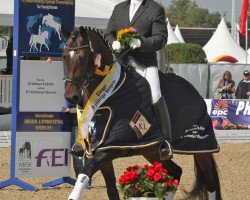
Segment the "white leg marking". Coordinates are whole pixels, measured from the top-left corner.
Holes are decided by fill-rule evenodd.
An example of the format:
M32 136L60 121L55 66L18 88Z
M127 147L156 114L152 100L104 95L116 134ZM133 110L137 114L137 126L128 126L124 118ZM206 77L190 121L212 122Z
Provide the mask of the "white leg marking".
M79 174L73 190L70 195L69 194L68 200L79 200L81 199L81 195L82 193L89 181L90 180L88 176L84 174Z

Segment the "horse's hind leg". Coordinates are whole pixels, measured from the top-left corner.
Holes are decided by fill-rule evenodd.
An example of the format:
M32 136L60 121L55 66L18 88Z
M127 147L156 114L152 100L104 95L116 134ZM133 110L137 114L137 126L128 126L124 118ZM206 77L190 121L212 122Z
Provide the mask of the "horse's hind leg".
M220 184L219 179L217 168L215 161L211 153L205 153L203 154L194 154L196 173L196 183L194 188L191 192L191 196L194 197L199 197L202 199L207 199L207 195L209 199L210 200L221 200Z
M162 163L164 167L168 169L169 175L173 176L176 179L180 180L182 173L182 168L175 163L171 160L162 161L160 158L159 151L159 147L157 146L154 151L144 154L143 153L144 158L145 158L152 164L156 161Z

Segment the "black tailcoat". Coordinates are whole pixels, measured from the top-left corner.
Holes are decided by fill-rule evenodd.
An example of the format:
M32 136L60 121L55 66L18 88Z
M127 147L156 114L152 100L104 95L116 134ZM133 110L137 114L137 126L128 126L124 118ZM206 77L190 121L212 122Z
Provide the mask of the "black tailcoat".
M165 12L162 6L152 0L144 0L136 12L131 22L130 22L129 18L129 14L130 0L128 0L123 2L116 5L110 18L107 28L107 32L105 35L106 40L111 44L116 40L116 36L119 30L131 27L133 27L143 36L141 40L141 47L135 50L130 53L137 61L145 66L157 66L157 60L156 51L160 50L166 45L168 36L166 23L165 18Z

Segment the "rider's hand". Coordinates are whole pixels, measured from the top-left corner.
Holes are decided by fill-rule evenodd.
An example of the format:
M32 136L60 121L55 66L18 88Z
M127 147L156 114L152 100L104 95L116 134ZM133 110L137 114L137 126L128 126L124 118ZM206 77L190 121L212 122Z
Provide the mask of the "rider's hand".
M140 48L141 46L141 41L138 39L134 38L130 41L129 46L133 49Z
M121 48L121 45L119 41L114 41L112 44L112 49L116 52L120 52Z

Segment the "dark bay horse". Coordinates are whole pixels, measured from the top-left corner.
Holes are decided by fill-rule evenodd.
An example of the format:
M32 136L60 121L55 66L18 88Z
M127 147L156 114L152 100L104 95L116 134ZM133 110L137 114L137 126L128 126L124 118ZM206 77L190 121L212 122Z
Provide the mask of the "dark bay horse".
M83 103L84 109L87 113L91 113L91 109L96 109L95 114L91 119L92 126L82 139L86 142L84 147L86 151L84 167L80 170L74 189L68 198L74 200L79 199L88 182L97 171L101 170L107 187L107 191L109 199L114 200L120 199L118 191L116 187L116 180L112 161L117 158L137 155L141 155L152 164L155 161L162 162L172 176L180 181L182 171L181 167L176 164L171 160L165 161L160 161L159 152L160 141L163 139L158 121L151 104L150 89L148 84L144 77L137 74L134 68L127 66L113 65L113 56L109 46L105 41L101 33L94 29L87 27L80 27L79 30L72 34L63 29L63 34L67 41L63 56L65 67L65 98L70 102L76 104ZM173 135L172 144L174 153L187 154L192 154L194 157L196 181L192 190L187 195L187 199L200 198L198 199L220 200L221 198L219 178L215 161L212 154L219 151L218 145L214 135L210 117L208 116L205 102L193 86L182 78L174 74L163 74L159 72L162 93L170 109L170 115ZM117 80L114 85L112 93L108 93L114 82L107 80L114 68L114 74L119 71ZM83 133L86 129L83 128L85 124L78 124Z

